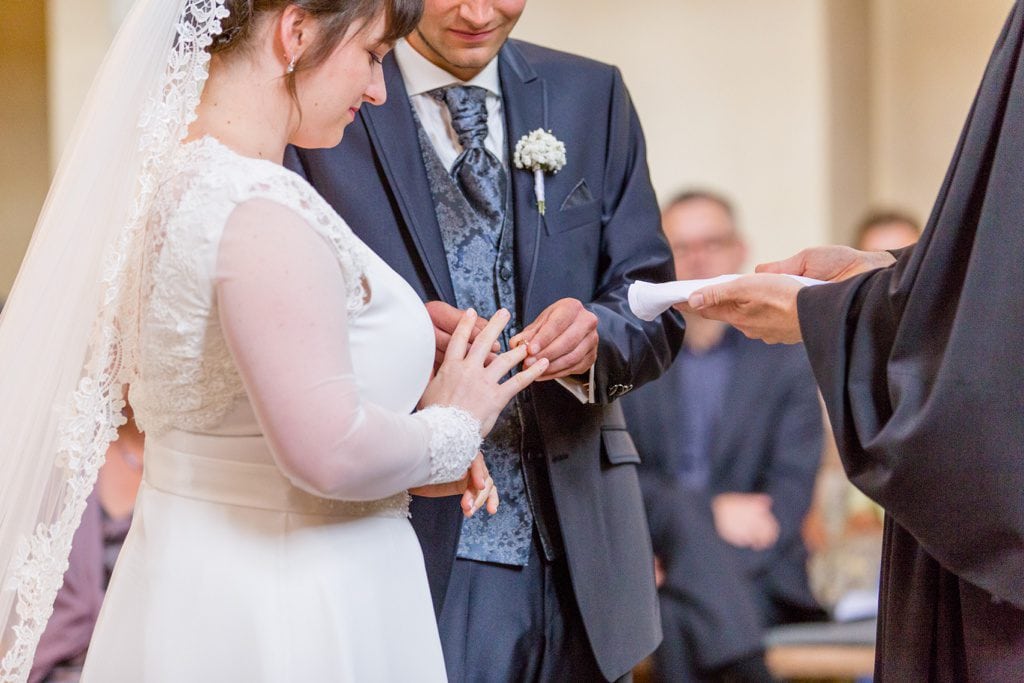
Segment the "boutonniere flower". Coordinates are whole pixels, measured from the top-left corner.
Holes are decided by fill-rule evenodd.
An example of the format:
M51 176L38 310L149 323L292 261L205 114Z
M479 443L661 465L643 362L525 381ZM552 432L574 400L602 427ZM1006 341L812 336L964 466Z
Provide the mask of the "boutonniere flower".
M514 162L517 168L532 171L534 175L535 193L539 213L544 216L545 210L545 196L544 177L545 173L555 174L566 165L566 146L550 132L542 129L537 129L522 137L517 143L514 155Z

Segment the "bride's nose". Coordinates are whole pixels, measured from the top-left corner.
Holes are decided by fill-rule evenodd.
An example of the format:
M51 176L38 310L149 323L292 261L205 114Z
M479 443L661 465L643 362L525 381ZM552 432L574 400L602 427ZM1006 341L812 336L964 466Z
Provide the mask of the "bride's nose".
M381 105L385 103L387 98L387 93L384 79L382 69L376 68L369 84L364 92L364 100L369 103L375 105Z

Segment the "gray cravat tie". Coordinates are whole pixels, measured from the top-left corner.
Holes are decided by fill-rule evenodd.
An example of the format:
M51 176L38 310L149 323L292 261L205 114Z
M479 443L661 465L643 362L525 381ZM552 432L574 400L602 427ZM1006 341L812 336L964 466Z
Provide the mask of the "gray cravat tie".
M500 225L503 218L505 202L506 174L501 162L484 145L488 133L486 100L487 90L477 86L451 86L430 92L432 96L445 103L451 115L452 123L463 149L453 165L451 173L470 205L490 221Z

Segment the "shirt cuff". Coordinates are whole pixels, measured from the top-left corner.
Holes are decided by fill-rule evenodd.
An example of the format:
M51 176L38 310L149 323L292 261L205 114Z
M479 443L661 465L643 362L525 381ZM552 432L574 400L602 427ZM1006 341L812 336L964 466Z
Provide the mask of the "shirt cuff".
M557 382L579 400L582 404L595 404L594 391L595 365L592 365L588 373L588 378L585 382L575 377L559 378L555 380Z

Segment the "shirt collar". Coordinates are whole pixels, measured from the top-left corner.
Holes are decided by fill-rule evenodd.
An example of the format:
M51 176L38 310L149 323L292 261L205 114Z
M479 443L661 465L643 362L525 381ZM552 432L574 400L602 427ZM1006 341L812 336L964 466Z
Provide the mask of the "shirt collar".
M395 58L400 69L407 92L410 97L426 93L433 90L453 85L471 85L481 87L500 98L501 94L497 55L492 59L482 71L469 81L464 82L426 59L403 39L397 43L394 49Z

